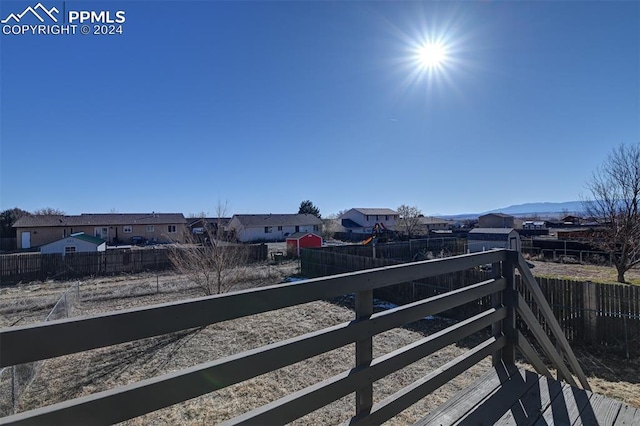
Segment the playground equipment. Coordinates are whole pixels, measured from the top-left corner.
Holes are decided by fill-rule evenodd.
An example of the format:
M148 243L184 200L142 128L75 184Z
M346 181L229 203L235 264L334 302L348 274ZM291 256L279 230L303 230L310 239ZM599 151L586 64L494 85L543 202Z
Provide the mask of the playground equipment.
M385 223L379 222L381 223L376 223L373 227L371 236L362 242L363 245L367 245L371 243L376 243L380 242L381 243L388 242L395 239L395 232L388 229L384 224Z

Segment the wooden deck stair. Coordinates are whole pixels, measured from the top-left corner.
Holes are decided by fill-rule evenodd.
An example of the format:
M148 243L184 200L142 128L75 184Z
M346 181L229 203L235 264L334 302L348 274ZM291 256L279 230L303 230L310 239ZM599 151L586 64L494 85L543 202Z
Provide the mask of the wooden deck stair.
M495 425L508 426L541 425L627 426L640 424L640 410L620 402L529 371L501 364L488 372L426 417L417 422L414 426L447 426L451 425L468 426Z

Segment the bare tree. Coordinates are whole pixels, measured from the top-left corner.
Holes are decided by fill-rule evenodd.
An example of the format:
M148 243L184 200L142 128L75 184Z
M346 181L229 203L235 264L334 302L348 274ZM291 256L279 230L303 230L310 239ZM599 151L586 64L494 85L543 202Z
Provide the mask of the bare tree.
M65 213L63 210L56 208L49 207L46 207L35 210L32 215L43 216L48 216L65 215Z
M333 238L335 233L340 229L339 223L338 214L331 214L323 219L322 220L323 224L322 225L322 236L325 240Z
M172 245L169 257L176 270L190 278L207 295L218 294L230 291L235 284L242 280L245 274L244 266L247 262L247 247L232 241L233 237L226 229L225 217L226 207L219 204L217 210L217 218L211 222L202 217L202 227L198 227L198 234L188 234L185 238L185 244Z
M422 215L422 213L418 207L405 205L404 204L397 208L398 216L399 214L398 226L399 230L404 233L410 238L412 234L415 234L418 230L420 223L420 218Z
M625 272L640 263L640 143L630 146L622 144L613 150L602 165L594 172L587 186L591 194L583 202L585 213L600 226L592 232L592 244L609 253L616 269L618 282L625 283Z

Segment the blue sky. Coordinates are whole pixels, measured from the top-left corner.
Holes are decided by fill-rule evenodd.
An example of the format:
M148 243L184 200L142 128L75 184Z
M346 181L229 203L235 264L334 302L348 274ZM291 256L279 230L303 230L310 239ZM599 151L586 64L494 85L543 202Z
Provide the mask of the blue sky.
M230 213L295 213L302 200L311 199L324 215L353 207L396 207L402 204L417 205L425 214L478 212L524 202L577 200L585 191L584 183L614 145L640 142L640 2L510 2L484 1L457 3L371 2L205 2L149 1L109 2L41 1L45 7L63 10L126 11L122 35L0 35L0 210L16 206L30 211L47 205L74 214L86 212L215 212L219 200L228 203ZM439 40L447 48L447 58L440 68L420 72L415 57L416 47L428 40ZM1 19L38 3L1 0ZM23 22L38 23L26 15Z

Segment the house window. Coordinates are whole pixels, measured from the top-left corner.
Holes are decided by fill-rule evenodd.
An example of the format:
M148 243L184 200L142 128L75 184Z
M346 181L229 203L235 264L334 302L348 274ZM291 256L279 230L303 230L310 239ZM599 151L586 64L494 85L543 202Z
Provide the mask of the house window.
M146 232L150 233L154 232L154 225L147 225L146 228Z
M176 225L168 225L168 232L171 233L176 233L176 229L177 229Z
M123 226L123 232L126 233L132 233L132 226L130 225L126 225L128 226Z
M65 253L72 253L76 252L76 246L65 246L64 249L65 249Z
M278 231L282 231L283 230L283 226L278 226Z
M319 231L319 227L318 225L314 225L313 228L314 231Z
M389 216L387 215L385 215L385 221L389 221Z
M264 231L266 233L271 233L272 231L272 227L268 226L265 226Z

